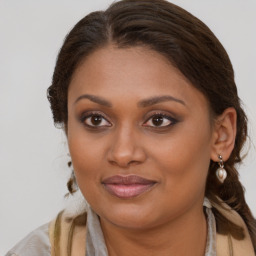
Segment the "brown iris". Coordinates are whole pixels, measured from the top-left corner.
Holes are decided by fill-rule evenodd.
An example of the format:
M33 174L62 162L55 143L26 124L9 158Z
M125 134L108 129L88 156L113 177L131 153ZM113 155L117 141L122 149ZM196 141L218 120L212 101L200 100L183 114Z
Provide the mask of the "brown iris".
M99 115L93 115L91 118L91 123L96 126L100 124L102 121L102 117Z
M160 126L163 122L163 117L159 115L154 117L153 116L152 121L153 125L158 126Z

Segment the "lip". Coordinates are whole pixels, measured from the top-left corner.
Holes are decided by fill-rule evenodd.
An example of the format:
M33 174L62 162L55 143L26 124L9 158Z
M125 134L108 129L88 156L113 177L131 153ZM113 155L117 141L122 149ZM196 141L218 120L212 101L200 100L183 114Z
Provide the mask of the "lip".
M153 180L146 179L136 175L132 175L124 176L120 175L116 175L107 178L102 181L102 183L104 187L110 194L122 199L127 199L131 198L136 197L150 190L157 182Z

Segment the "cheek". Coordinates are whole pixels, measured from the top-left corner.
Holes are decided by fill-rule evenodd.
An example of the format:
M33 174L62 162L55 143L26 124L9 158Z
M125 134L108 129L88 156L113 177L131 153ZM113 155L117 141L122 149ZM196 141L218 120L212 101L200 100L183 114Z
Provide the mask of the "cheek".
M99 171L101 168L100 163L101 159L99 155L99 151L96 150L97 147L89 146L81 141L73 141L73 140L69 142L70 153L72 158L72 162L77 183L82 193L90 205L100 197L98 184L100 179Z
M77 176L81 175L85 176L96 177L99 169L100 169L100 165L103 157L102 146L94 141L94 142L85 138L78 136L76 137L78 138L70 139L69 140L69 148L74 168L75 172L76 172Z
M95 133L88 133L82 123L78 122L72 114L69 115L68 130L67 135L70 154L73 162L73 166L76 167L77 171L86 166L90 167L98 163L99 158L98 156L102 149L102 136L100 136Z
M101 165L103 158L103 152L102 141L96 136L90 135L86 135L85 131L83 126L78 125L74 125L71 119L70 122L68 132L68 141L69 149L76 178L79 186L82 192L85 192L84 187L87 190L96 185L100 178L100 174L99 170L102 169Z
M158 166L162 171L166 188L177 196L184 193L192 197L193 193L200 193L204 192L205 184L210 162L211 142L211 135L210 128L202 127L194 125L192 126L186 126L177 132L177 135L172 137L163 144L161 151L159 149L158 155L159 157L157 163Z

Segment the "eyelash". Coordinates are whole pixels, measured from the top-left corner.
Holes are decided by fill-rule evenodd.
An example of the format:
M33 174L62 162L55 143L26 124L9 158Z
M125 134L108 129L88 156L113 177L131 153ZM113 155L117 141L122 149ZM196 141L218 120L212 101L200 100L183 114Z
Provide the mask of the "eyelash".
M162 129L167 128L177 123L178 121L178 120L174 118L169 115L159 112L154 112L156 113L152 113L150 117L147 119L145 123L147 123L147 122L155 117L163 117L161 118L166 119L171 122L170 123L170 124L163 126L150 126L151 128ZM145 126L144 123L143 126Z
M109 123L111 123L108 120L102 113L93 111L94 112L91 112L83 114L80 120L82 124L83 123L86 127L93 129L98 129L104 127L105 127L107 126L95 126L86 124L85 121L90 118L94 116L98 116L104 119ZM108 127L112 126L110 125L108 126L107 127Z
M80 119L81 123L82 123L87 127L91 129L98 129L106 127L111 127L112 125L96 126L98 125L89 125L85 123L86 120L94 116L99 116L99 117L104 119L109 123L110 123L106 117L101 113L96 111L88 113L82 115L82 116ZM146 123L153 118L158 116L168 120L169 122L170 120L170 124L163 126L148 126L152 128L159 129L163 129L171 126L177 123L178 121L178 120L166 114L159 112L155 112L143 123L143 127L144 126L149 127L146 125L144 125Z

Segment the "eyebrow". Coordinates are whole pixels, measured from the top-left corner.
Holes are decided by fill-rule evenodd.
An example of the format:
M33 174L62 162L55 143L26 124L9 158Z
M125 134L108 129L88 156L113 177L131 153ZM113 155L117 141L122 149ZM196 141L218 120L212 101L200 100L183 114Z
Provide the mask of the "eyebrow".
M141 107L146 107L151 106L158 103L169 101L174 101L180 103L185 106L186 105L184 101L180 99L178 99L172 96L168 95L164 95L162 96L155 96L147 99L141 100L142 101L138 102L138 106Z
M85 94L80 96L76 99L75 103L76 103L81 100L84 99L89 99L91 101L103 106L110 107L112 107L112 104L108 101L104 99L101 97L93 95L87 94Z
M174 101L179 103L185 106L186 105L184 101L180 99L178 99L172 96L168 95L165 95L161 96L156 96L146 99L142 100L138 102L137 106L142 108L145 107L151 106L162 102L170 101ZM91 101L103 106L107 107L111 107L113 106L112 103L105 99L101 97L93 95L87 94L85 94L78 97L75 102L76 103L81 100L84 99L88 99Z

